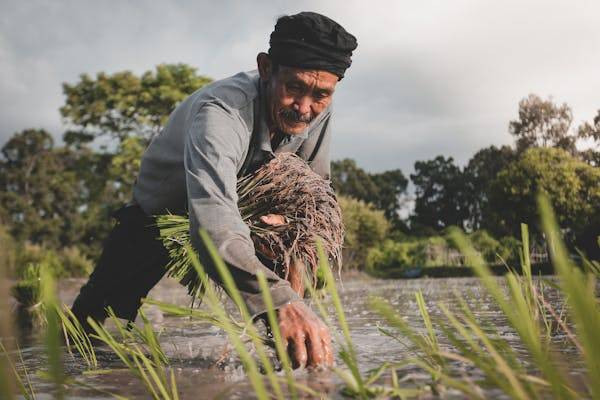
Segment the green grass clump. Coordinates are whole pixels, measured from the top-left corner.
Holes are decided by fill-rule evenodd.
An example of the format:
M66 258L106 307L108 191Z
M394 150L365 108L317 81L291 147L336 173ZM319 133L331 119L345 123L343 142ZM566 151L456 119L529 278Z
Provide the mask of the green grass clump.
M499 389L512 399L557 398L561 399L588 398L600 399L600 347L598 340L600 336L600 311L595 293L596 276L591 269L580 268L573 264L561 240L554 216L546 199L540 196L539 204L544 230L552 252L552 257L559 279L559 293L568 306L568 314L576 324L574 333L562 317L543 297L542 283L533 279L529 259L527 229L523 226L522 277L510 271L506 277L507 288L501 287L497 278L492 275L484 261L460 232L453 232L452 236L458 246L467 257L481 283L506 318L527 351L526 361L514 351L510 344L491 326L478 321L464 299L459 298L460 309L456 313L443 304L437 305L444 318L431 319L422 295L417 293L417 301L427 334L420 334L382 299L372 299L372 306L401 337L386 329L381 331L400 340L407 339L420 351L410 362L430 373L435 387L451 387L472 398L486 398L486 389ZM556 328L564 333L578 351L587 368L585 388L578 387L572 380L560 355L560 351L550 340ZM457 364L464 368L475 368L480 371L482 379L456 377ZM452 346L443 349L439 344L439 334Z
M144 385L153 399L174 400L179 399L175 377L173 369L168 370L169 361L162 349L151 324L142 311L140 314L143 324L141 328L131 324L125 324L119 320L111 309L107 317L114 323L117 332L113 334L104 326L99 324L91 318L88 318L88 322L95 332L92 337L108 345L127 367Z

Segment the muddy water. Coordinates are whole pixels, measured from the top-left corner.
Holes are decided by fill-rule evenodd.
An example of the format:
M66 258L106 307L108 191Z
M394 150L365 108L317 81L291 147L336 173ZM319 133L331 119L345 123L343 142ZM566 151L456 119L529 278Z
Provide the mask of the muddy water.
M411 326L423 329L414 295L419 290L423 292L430 310L434 315L438 312L435 304L441 302L453 309L458 307L455 297L457 293L466 298L478 317L495 327L500 335L511 342L515 350L522 352L516 337L503 318L481 289L475 278L396 280L378 280L361 277L344 279L340 292L361 368L365 371L375 368L387 361L400 361L414 356L413 350L380 333L377 327L383 321L370 310L367 303L370 296L379 296L390 302L404 317ZM204 323L165 315L153 307L146 307L146 314L160 333L160 340L173 365L182 399L216 398L251 398L251 387L245 379L241 365L231 352L224 333ZM81 382L92 387L124 396L143 399L150 397L139 382L123 368L121 362L107 349L98 348L101 369L114 369L109 374L93 375L84 374L85 367L80 359L65 354L64 360L67 372ZM295 371L296 378L329 397L340 398L341 381L333 373L325 371L315 372ZM173 281L164 279L149 295L155 299L180 305L188 305L190 300L183 288ZM45 365L43 348L33 335L25 344L22 352L29 372L43 369ZM70 280L61 282L60 297L66 304L70 304L82 282ZM96 391L79 387L68 387L67 398L111 398ZM406 386L427 382L427 377L414 370L407 369L399 372L406 378ZM50 397L50 387L34 375L33 382L38 398ZM569 359L570 347L564 344L565 338L559 336L554 338ZM550 302L557 304L554 292L548 292ZM576 373L580 366L571 364L570 368ZM477 373L472 371L462 371L468 374Z

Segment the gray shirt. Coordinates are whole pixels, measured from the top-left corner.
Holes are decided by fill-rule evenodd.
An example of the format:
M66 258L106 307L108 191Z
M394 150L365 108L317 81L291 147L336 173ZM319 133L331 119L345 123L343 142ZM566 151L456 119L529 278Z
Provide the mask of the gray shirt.
M269 160L274 153L293 152L308 162L312 169L329 180L330 108L323 111L310 125L303 135L286 136L276 149L271 148L270 134L266 122L264 91L257 71L240 73L202 88L191 95L174 110L162 132L153 140L143 156L140 171L133 192L134 199L148 215L189 212L192 244L202 253L203 246L198 231L203 227L212 239L220 254L228 265L250 311L254 315L265 311L256 276L257 271L262 270L267 278L276 308L299 298L286 281L281 279L257 259L248 226L244 223L237 207L238 197L236 191L237 177L252 171ZM207 272L218 282L214 269L207 266Z

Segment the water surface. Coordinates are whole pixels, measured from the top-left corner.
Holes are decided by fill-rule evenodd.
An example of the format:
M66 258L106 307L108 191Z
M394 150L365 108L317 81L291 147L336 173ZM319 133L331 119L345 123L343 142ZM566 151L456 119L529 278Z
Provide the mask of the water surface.
M414 356L415 349L383 335L378 329L378 325L385 326L381 318L369 309L368 300L372 295L384 298L415 328L423 329L414 293L421 290L433 316L440 314L435 304L442 302L455 311L458 307L456 295L464 297L472 307L476 316L509 341L515 350L526 356L514 332L508 327L505 319L483 291L476 278L425 279L405 280L380 280L363 277L346 278L339 288L361 369L365 371L378 367L384 362L402 361ZM146 313L160 335L160 341L174 368L182 399L215 398L251 398L252 390L244 375L240 362L234 355L223 332L205 323L183 318L165 315L154 306L145 306ZM65 354L65 368L70 375L93 387L132 398L149 399L148 394L134 376L124 369L119 359L106 348L98 348L99 368L116 370L108 374L96 375L84 375L85 367L81 359ZM296 378L330 397L340 398L341 381L333 373L326 371L313 372L295 371ZM185 289L172 280L165 279L149 294L151 298L179 305L189 305L190 301ZM44 369L45 361L43 349L34 333L31 337L23 338L23 356L29 372ZM66 304L70 304L79 290L82 280L65 280L60 283L60 298ZM399 371L407 386L419 385L428 382L428 377L412 367ZM92 390L70 387L67 391L68 398L102 399L111 397ZM33 381L38 399L49 398L51 386L34 376ZM555 336L554 340L568 362L575 359L571 355L573 350L562 336ZM547 297L551 303L560 308L555 291L548 289ZM569 367L575 375L581 374L581 365L571 363ZM477 378L477 371L456 371L462 373L470 374Z

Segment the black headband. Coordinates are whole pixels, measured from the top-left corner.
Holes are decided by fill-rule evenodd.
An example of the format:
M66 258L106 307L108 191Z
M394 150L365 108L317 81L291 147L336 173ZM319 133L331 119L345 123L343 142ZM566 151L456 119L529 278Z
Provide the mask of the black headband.
M352 51L356 49L357 45L356 38L334 21L320 14L309 12L303 12L298 14L279 18L271 35L269 54L274 62L281 65L300 68L324 70L332 73L342 79L346 70L351 64Z

